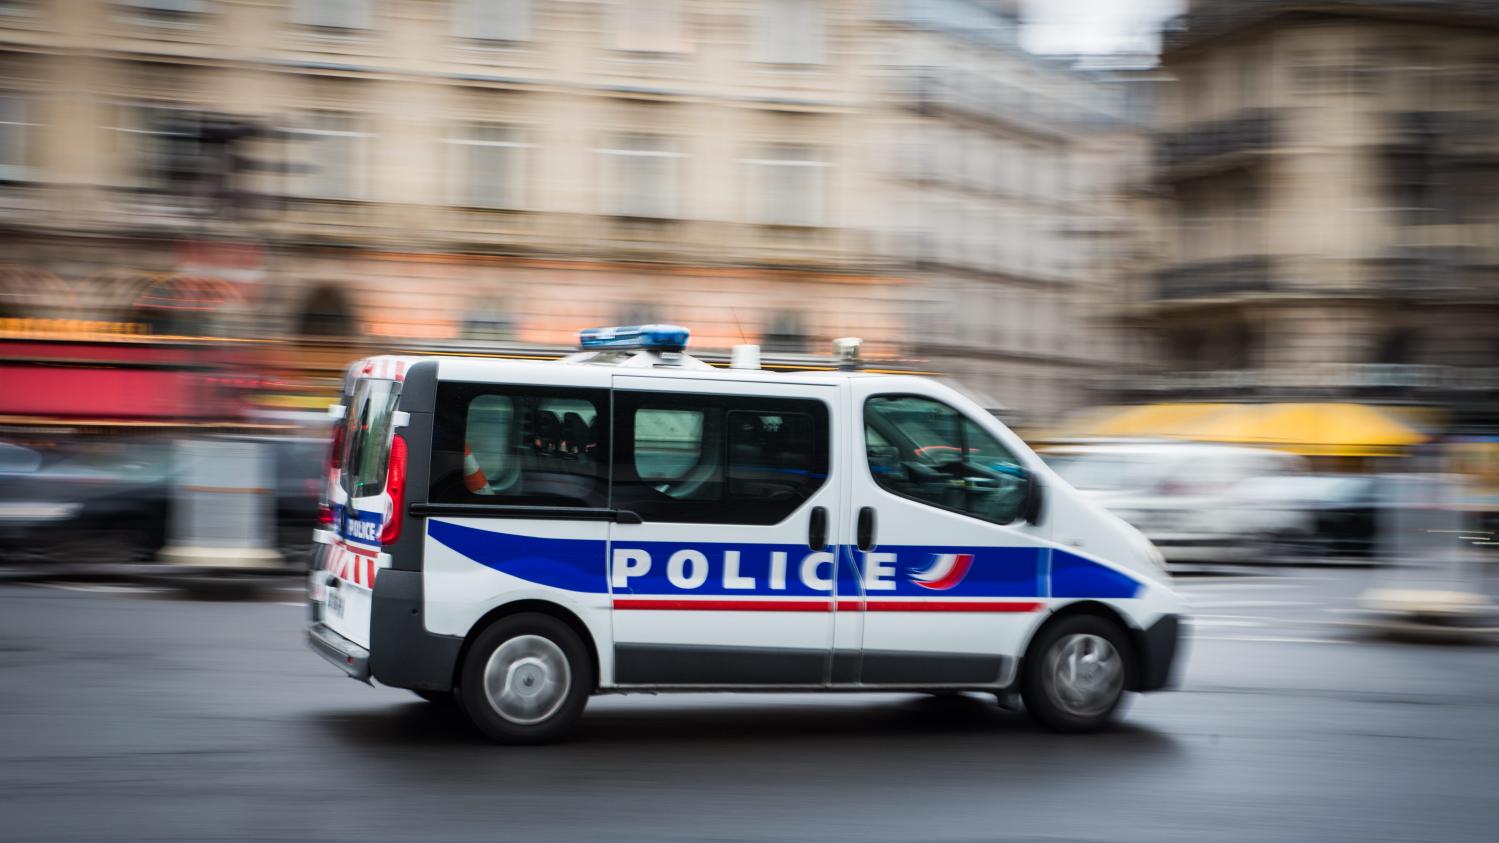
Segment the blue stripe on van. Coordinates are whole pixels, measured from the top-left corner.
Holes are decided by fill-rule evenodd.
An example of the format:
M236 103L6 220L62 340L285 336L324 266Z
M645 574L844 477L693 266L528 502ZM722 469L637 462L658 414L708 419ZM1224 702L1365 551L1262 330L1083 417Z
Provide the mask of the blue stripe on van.
M652 557L649 572L630 578L627 587L617 590L617 595L662 596L691 595L716 596L827 596L829 591L809 587L800 577L802 562L810 553L805 545L661 541L652 542L615 542L615 550L644 550ZM1048 593L1045 574L1046 548L1018 547L887 546L876 551L896 555L882 581L890 588L870 590L869 596L966 598L1045 597ZM606 541L587 539L539 538L492 531L430 518L427 529L433 539L477 563L539 585L581 593L608 594ZM1141 584L1126 574L1065 550L1052 550L1050 596L1061 598L1128 598L1137 596ZM971 554L973 563L959 581L936 592L919 584L915 575L931 569L938 554ZM707 563L707 576L698 587L686 589L674 586L667 577L668 559L680 550L700 551ZM753 588L727 588L724 581L725 555L737 552L737 576L754 580ZM836 565L840 596L857 596L856 574L846 563ZM785 553L782 588L771 588L772 557L774 553ZM864 564L863 554L845 546L839 556ZM817 578L833 574L831 563L816 568Z
M1138 581L1126 574L1086 558L1061 549L1055 549L1052 556L1051 577L1051 596L1055 598L1079 598L1120 599L1137 597L1141 585Z

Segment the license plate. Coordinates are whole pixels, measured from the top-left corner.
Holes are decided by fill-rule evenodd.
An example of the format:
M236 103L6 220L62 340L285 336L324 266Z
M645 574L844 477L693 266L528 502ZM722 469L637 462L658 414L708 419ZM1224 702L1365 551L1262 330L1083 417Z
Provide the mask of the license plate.
M329 588L325 590L324 607L329 614L342 619L345 613L345 601L337 589Z

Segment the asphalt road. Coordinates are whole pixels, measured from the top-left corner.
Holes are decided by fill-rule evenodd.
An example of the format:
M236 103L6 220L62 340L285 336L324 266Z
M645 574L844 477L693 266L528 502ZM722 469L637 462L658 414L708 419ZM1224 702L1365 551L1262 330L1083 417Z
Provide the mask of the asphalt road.
M1414 645L1365 640L1350 620L1367 573L1333 571L1248 579L1206 579L1183 584L1199 613L1183 691L1137 698L1118 729L1094 736L1052 736L983 697L938 699L908 695L604 697L593 700L576 740L547 748L487 746L447 709L395 689L367 687L339 676L300 642L304 612L289 589L260 602L196 602L136 589L87 586L0 586L0 838L18 840L767 840L950 841L1035 840L1495 840L1499 828L1499 647Z

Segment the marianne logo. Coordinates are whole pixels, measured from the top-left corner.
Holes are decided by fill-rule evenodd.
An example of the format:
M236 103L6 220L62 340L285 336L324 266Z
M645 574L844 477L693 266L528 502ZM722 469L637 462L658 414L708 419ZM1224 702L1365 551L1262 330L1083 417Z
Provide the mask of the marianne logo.
M963 581L970 569L973 561L973 554L963 553L940 553L931 555L932 562L925 570L912 571L909 575L913 582L920 587L937 591L949 590Z

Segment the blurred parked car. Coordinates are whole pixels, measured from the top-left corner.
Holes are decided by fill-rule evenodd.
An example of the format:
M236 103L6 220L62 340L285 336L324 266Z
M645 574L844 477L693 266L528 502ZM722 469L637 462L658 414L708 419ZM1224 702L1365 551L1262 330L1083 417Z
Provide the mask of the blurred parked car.
M1261 544L1270 556L1315 558L1336 557L1370 558L1375 555L1380 523L1391 506L1381 499L1378 475L1302 475L1261 477L1246 481L1232 491L1237 504L1225 515L1236 530L1246 535L1259 534Z
M14 443L0 443L0 563L14 565L55 562L114 563L149 561L167 543L174 492L174 443L167 439L117 439L82 442L52 456ZM271 464L275 547L291 565L301 565L311 547L327 445L320 437L250 437L267 446Z
M165 542L171 470L170 441L130 439L84 442L46 458L34 450L35 459L21 459L22 446L8 445L0 472L0 555L8 565L40 561L111 563L138 561L152 556Z
M1137 443L1061 447L1046 455L1049 463L1069 483L1119 515L1146 535L1169 561L1238 562L1253 561L1264 553L1262 530L1248 530L1228 514L1238 506L1233 489L1250 478L1294 476L1307 470L1306 460L1291 454L1253 448L1190 443Z

